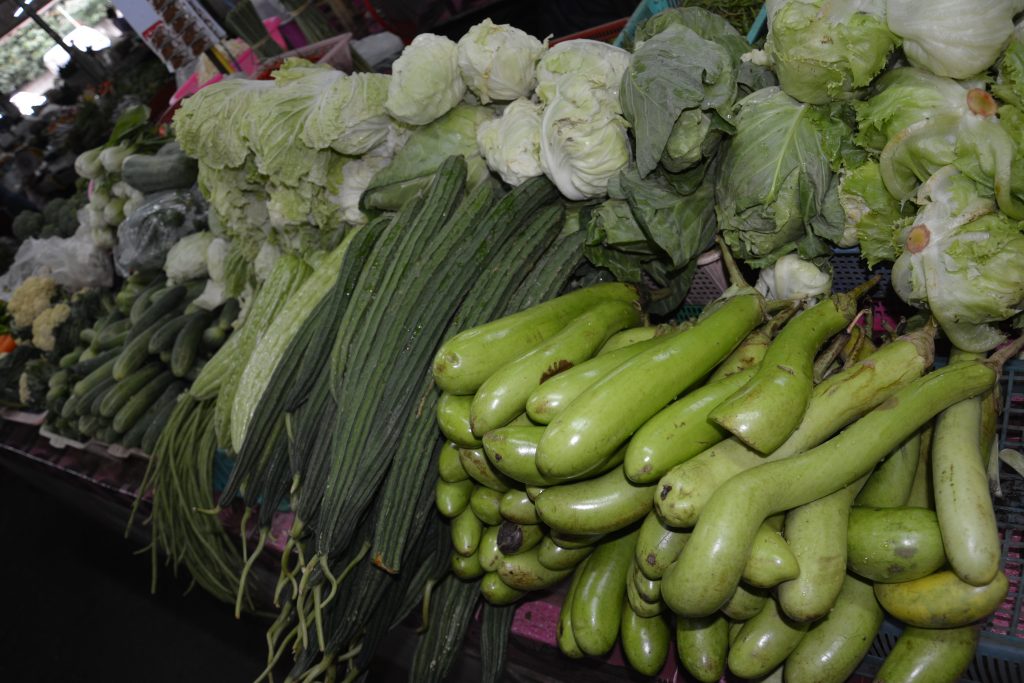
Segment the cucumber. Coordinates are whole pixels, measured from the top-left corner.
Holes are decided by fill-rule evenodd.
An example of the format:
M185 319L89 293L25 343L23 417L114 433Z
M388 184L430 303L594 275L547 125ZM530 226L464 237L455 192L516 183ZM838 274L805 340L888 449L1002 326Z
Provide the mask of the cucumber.
M175 376L180 377L186 376L195 364L203 331L210 321L210 313L201 311L193 314L180 331L176 337L172 349L170 367Z
M473 394L486 379L503 366L563 329L571 320L595 304L608 299L630 302L636 301L636 290L628 285L613 283L592 286L460 333L445 343L434 358L433 371L435 380L442 390L454 394Z
M166 285L162 278L151 283L141 290L132 302L128 316L133 325L138 321L151 304L151 302Z
M571 618L572 629L577 644L581 651L592 656L600 656L610 651L617 640L626 593L627 571L631 565L637 532L633 531L599 545L586 561L573 594Z
M112 357L93 369L74 385L72 389L73 395L81 397L87 393L104 380L112 376L112 372L116 359Z
M61 357L58 363L58 367L62 368L68 368L74 366L79 360L86 347L82 346L79 346Z
M720 487L711 497L678 561L666 573L663 579L663 599L672 610L687 616L705 616L720 608L737 587L757 530L767 517L816 500L850 484L867 474L881 459L937 413L955 403L988 390L998 378L993 368L979 362L962 362L934 371L901 389L884 403L830 440L799 455L770 462L738 474Z
M138 335L131 338L122 349L112 366L112 376L119 381L126 378L133 372L143 366L149 356L148 347L150 340L162 323L170 320L173 314L169 313L161 319L152 324Z
M123 181L132 187L146 194L167 190L192 187L196 180L198 172L197 161L182 153L170 152L156 155L138 154L131 154L124 159L121 171Z
M94 437L101 428L101 418L94 415L84 415L78 418L77 428L80 433L88 437Z
M214 351L220 348L228 338L228 333L221 327L214 325L203 330L202 335L202 341L204 348Z
M106 418L112 418L135 394L139 392L163 370L163 365L158 362L151 362L123 379L118 381L115 387L105 395L99 405L99 414Z
M164 351L169 351L173 346L175 339L180 331L188 321L197 314L184 314L179 316L173 317L168 320L159 326L150 338L147 348L149 354L158 355Z
M174 381L164 388L158 397L122 436L121 443L125 446L131 448L141 446L144 435L157 416L163 412L165 407L169 406L168 412L172 409L180 393L187 389L187 385L180 381ZM115 416L115 423L118 417Z
M240 304L237 298L230 298L221 307L216 320L217 327L226 332L230 331L234 322L237 318L240 310Z
M627 361L589 388L549 424L539 444L536 459L539 471L548 477L566 478L591 472L611 455L638 429L682 392L699 380L735 348L764 317L763 299L758 294L741 294L727 300L716 310L692 328L674 335Z
M127 339L131 326L131 321L127 318L123 318L106 326L97 334L92 346L95 350L102 351L120 347L124 344Z
M113 429L119 434L125 433L139 421L143 414L162 394L166 388L175 380L172 373L164 371L146 384L126 401L113 416L112 425Z
M153 297L151 303L145 307L138 317L132 317L133 324L129 335L132 340L165 317L176 310L186 297L187 289L183 284L166 289Z

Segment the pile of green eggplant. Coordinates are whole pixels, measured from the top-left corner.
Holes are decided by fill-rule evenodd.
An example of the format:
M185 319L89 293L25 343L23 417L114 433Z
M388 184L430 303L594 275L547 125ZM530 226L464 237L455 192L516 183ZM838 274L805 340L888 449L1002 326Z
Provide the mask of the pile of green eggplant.
M458 334L441 346L432 373L441 392L436 419L446 442L439 456L434 505L450 522L452 572L475 582L491 605L510 605L529 593L567 583L557 634L559 648L570 657L607 655L619 641L628 664L647 676L663 670L674 637L682 667L697 681L717 681L727 673L745 679L845 682L868 651L886 612L907 626L879 675L879 681L955 681L973 657L981 624L1002 604L1009 586L1000 566L1000 541L985 472L995 436L996 383L1003 363L1019 351L1020 343L987 358L954 351L947 366L933 370L936 326L930 321L877 345L858 313L858 298L876 285L873 280L849 293L835 294L816 303L770 302L739 282L692 323L674 327L642 325L638 300L627 286L611 284L586 288Z
M196 307L192 302L202 291L203 281L170 286L160 273L138 273L129 276L116 296L114 309L81 334L81 345L59 360L60 370L51 377L47 403L47 426L55 432L74 439L102 441L151 453L180 393L187 389L209 355L223 344L239 311L237 300L229 300L217 310L210 312Z

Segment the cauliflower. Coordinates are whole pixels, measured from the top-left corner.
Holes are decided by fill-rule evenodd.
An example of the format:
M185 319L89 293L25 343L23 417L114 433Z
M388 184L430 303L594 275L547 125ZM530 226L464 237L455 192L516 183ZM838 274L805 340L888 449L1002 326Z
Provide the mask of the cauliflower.
M41 312L32 323L32 343L35 348L45 352L50 352L54 350L56 343L56 330L71 316L71 307L66 303L58 303L58 304Z
M28 405L31 401L32 396L31 393L31 388L29 382L28 374L22 373L19 378L19 400L22 405Z
M24 280L12 294L7 307L9 312L12 316L15 327L23 328L30 326L38 315L50 307L50 303L58 291L58 286L55 280L48 276L30 276Z

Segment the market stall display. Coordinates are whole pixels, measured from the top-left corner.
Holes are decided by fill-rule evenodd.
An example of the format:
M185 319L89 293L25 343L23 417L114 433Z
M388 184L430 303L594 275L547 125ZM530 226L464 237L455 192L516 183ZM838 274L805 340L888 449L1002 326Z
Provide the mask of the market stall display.
M445 680L471 624L479 619L486 680L499 680L517 603L558 590L557 648L569 658L621 656L646 677L663 671L673 651L691 678L843 682L856 672L889 615L906 626L882 667L882 680L935 666L934 680L957 680L978 648L980 628L1019 590L989 486L998 486L1008 421L999 387L1024 343L1016 331L1024 305L1019 166L1022 43L1013 33L1014 2L993 0L976 13L950 6L985 44L919 21L915 2L833 3L781 0L766 5L767 35L757 50L726 19L696 6L668 9L637 25L628 50L589 39L549 43L486 19L457 40L423 33L407 46L389 75L350 73L289 57L264 80L226 78L187 97L173 119L174 142L153 139L142 110L129 110L104 147L80 155L77 172L92 181L80 217L97 247L112 249L121 289L54 304L56 282L29 277L8 306L16 339L32 323L33 339L0 359L0 371L20 360L21 406L48 408L47 429L69 437L119 443L151 458L137 498L151 497L152 550L240 613L262 606L250 575L285 507L295 513L271 598L278 615L268 632L267 674L291 657L291 680L362 679L390 630L421 608L426 616L409 677L416 682ZM880 274L832 291L836 250L857 248L870 267L891 263L890 319L877 308ZM716 248L730 279L698 315L681 315L703 254ZM218 515L242 511L240 548ZM232 470L215 492L216 458L228 457Z

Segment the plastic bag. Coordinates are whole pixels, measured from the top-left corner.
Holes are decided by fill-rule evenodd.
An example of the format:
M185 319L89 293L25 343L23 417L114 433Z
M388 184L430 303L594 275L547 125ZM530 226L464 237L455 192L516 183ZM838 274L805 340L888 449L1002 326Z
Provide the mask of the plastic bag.
M0 279L0 298L7 300L20 283L31 275L48 275L63 287L73 290L89 287L111 288L113 284L113 269L109 252L94 244L89 227L84 225L70 238L29 239L23 242L17 252L12 266Z
M153 194L119 225L117 231L117 244L114 250L114 261L118 274L125 276L134 270L163 268L168 250L184 236L205 228L206 218L206 205L199 194L190 190L173 190Z

